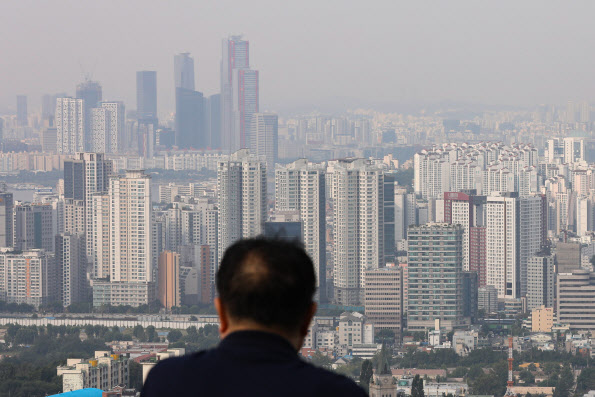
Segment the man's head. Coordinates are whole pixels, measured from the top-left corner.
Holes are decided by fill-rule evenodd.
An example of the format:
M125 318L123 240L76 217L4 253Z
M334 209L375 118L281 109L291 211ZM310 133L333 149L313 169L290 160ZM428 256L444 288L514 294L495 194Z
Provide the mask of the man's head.
M307 331L309 323L315 311L315 305L312 300L316 287L315 273L312 261L299 244L283 240L259 238L238 241L227 249L222 259L216 280L219 297L215 301L221 320L221 330L223 335L238 329L258 329L275 331L287 335L303 337Z

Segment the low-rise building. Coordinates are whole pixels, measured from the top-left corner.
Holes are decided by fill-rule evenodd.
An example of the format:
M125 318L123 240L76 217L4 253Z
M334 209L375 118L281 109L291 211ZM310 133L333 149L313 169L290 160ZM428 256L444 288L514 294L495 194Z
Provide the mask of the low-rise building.
M81 359L75 358L67 359L66 365L57 367L57 375L62 376L63 392L72 391L87 388L95 388L103 390L109 390L119 385L127 385L129 382L129 357L112 354L108 351L96 351L94 358L88 359Z
M479 336L477 331L455 331L453 335L452 345L456 353L461 356L465 356L469 354L473 350L477 347L478 343L478 336Z

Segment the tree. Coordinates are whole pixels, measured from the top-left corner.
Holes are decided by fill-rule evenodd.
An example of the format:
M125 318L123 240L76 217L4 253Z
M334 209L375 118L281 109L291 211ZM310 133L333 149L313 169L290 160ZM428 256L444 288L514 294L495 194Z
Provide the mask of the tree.
M527 370L522 370L519 374L519 378L526 384L532 384L535 382L535 378L531 372Z
M310 358L312 364L316 366L328 369L330 369L332 362L330 358L319 351L317 350Z
M148 342L155 342L159 340L155 327L151 325L150 325L146 328L145 333L146 331L146 337Z
M168 339L169 343L174 343L178 341L182 338L182 334L181 331L174 329L169 332L167 336L167 341Z
M576 395L580 395L581 396L585 394L590 390L595 390L595 368L591 367L583 369L577 379Z
M567 397L570 395L570 391L574 383L574 378L569 364L567 362L561 371L559 380L554 392L553 397Z
M129 365L129 387L134 388L137 390L141 390L142 386L142 365L137 363L133 360L130 360Z
M198 321L198 318L196 316L192 315L189 317L189 321Z
M142 342L146 341L146 336L145 331L142 325L138 324L134 327L133 332L133 334L135 338Z
M419 375L416 375L413 380L412 382L411 391L411 397L425 397L423 384L423 380L421 379Z
M370 381L372 377L373 373L373 365L371 360L363 360L361 368L359 381L360 379L360 385L367 391L369 388Z

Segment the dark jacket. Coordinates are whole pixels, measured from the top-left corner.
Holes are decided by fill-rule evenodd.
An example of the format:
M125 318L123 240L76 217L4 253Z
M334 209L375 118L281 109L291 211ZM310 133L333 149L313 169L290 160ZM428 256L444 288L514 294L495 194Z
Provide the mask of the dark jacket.
M286 339L274 334L255 331L241 331L230 334L222 340L217 348L182 357L172 358L160 362L150 371L143 388L141 397L225 396L243 397L252 396L298 396L302 397L315 396L325 397L336 396L346 397L357 396L365 397L366 393L352 381L345 377L314 366L300 359L293 346Z

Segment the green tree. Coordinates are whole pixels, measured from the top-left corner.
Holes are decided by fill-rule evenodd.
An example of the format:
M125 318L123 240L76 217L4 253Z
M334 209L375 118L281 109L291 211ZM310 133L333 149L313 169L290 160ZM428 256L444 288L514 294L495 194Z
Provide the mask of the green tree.
M413 380L412 382L411 391L411 397L423 397L425 396L424 392L423 381L420 377L419 375L416 375Z
M168 332L167 339L169 342L170 343L174 343L178 341L182 338L182 334L180 330L175 329Z
M574 383L574 378L569 364L567 362L561 371L558 383L554 391L553 397L569 397L571 389Z
M133 360L130 360L129 365L129 387L134 388L137 390L141 390L142 386L142 365L137 363Z
M146 337L148 342L156 342L159 340L155 327L151 325L150 325L146 328L145 333L146 331Z
M332 360L330 358L319 351L316 351L310 358L311 362L313 365L327 369L330 369L332 364Z
M367 391L369 388L370 381L372 377L373 373L373 365L371 360L363 360L360 372L360 378L359 376L360 385Z
M582 370L580 374L577 378L576 395L582 396L591 390L595 390L595 368L591 367L590 368L586 368Z
M196 316L192 315L189 317L189 321L198 321L198 318Z
M527 370L521 370L519 374L519 379L523 381L526 384L532 384L535 382L535 378L531 372Z
M146 336L144 328L142 325L139 324L134 327L133 332L134 337L138 339L138 340L142 342L146 341Z

